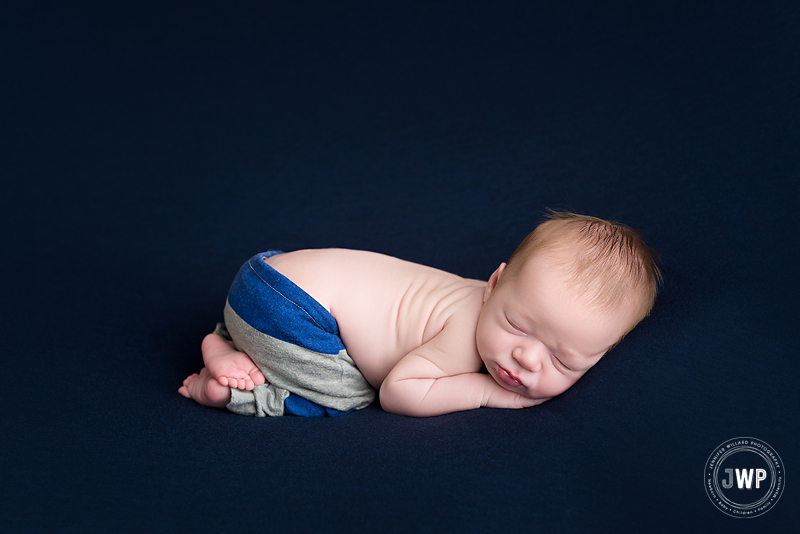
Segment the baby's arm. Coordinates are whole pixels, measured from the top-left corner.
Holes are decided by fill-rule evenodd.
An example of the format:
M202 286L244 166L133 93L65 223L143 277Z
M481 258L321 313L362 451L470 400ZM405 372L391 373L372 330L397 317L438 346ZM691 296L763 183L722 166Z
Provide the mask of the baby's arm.
M420 417L437 415L482 407L507 408L520 408L532 406L544 401L530 399L504 389L488 375L470 371L476 367L474 341L474 329L455 320L446 325L438 335L400 360L384 381L380 389L380 401L384 410L395 413Z

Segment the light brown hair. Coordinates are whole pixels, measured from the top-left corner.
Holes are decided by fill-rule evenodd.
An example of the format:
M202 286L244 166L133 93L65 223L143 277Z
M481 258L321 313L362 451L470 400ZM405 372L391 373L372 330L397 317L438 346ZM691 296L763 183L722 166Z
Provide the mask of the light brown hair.
M616 311L624 307L635 312L631 329L649 314L654 304L658 288L662 279L655 252L646 245L639 232L623 224L569 212L550 211L546 221L542 223L526 237L508 260L504 276L514 277L518 275L528 258L534 254L545 253L548 261L558 268L563 268L567 279L594 309Z

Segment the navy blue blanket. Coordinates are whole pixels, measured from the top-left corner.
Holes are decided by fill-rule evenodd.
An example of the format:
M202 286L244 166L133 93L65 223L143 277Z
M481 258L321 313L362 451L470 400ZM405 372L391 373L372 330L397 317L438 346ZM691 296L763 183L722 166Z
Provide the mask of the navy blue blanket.
M2 437L0 441L0 519L6 532L694 532L798 532L800 366L797 273L800 194L800 9L796 2L723 2L206 2L15 2L0 9L0 221L2 225ZM248 418L200 406L176 393L184 377L201 367L200 341L218 323L232 278L246 258L266 249L342 247L376 251L485 280L541 218L546 208L570 209L638 227L662 258L666 281L652 315L566 393L540 406L519 411L483 409L420 420L384 413L378 405L338 418ZM756 517L733 518L710 497L708 465L723 484L721 448L735 438L761 444L780 457L781 472L740 464L769 491L782 494Z

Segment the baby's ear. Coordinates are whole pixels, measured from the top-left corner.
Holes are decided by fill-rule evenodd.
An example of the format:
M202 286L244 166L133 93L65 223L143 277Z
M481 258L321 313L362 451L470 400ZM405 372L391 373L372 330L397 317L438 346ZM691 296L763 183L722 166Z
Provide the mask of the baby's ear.
M504 262L497 268L489 278L487 286L484 293L483 301L484 303L488 300L489 296L496 286L499 281L500 277L505 269L507 264Z

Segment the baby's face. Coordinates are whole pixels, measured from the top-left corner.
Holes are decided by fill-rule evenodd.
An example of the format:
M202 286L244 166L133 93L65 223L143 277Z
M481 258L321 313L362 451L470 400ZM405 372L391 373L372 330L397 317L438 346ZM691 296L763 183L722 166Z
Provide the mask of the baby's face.
M476 333L477 346L483 361L492 377L505 389L533 399L549 399L567 390L617 342L631 324L632 318L622 311L614 313L593 311L575 295L575 291L561 277L558 268L550 266L543 255L533 255L513 278L503 279L504 264L493 274L488 286Z

